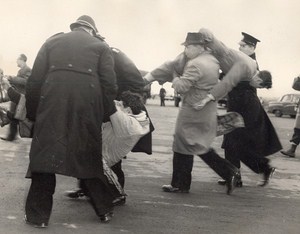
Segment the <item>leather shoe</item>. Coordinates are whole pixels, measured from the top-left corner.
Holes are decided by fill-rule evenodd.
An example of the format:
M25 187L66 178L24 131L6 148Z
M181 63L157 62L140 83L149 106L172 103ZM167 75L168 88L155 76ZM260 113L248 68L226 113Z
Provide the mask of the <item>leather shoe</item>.
M273 167L271 167L267 169L263 174L263 180L261 184L258 185L262 187L263 187L267 185L269 182L271 178L275 171L275 168Z
M189 193L189 190L185 190L174 187L171 185L163 185L162 188L164 192L175 193Z
M236 185L236 187L243 187L243 183L242 180L237 180ZM218 179L218 184L221 185L226 185L226 180L220 179L219 181Z
M28 220L26 214L24 217L24 222L27 224L36 228L46 228L48 227L48 223L43 222L41 223L35 223L31 222Z
M87 196L85 192L81 189L77 189L77 190L66 191L65 193L65 197L66 196L70 198L75 199L82 197Z
M235 172L226 183L227 189L226 193L228 194L226 195L230 195L233 191L235 188L237 184L238 183L236 182L241 180L241 176L239 172Z
M9 137L0 137L1 140L8 141L13 141L16 139Z
M100 218L100 222L102 223L106 223L110 222L113 216L114 215L112 211L109 212L99 216Z
M117 198L112 202L113 206L120 206L125 205L126 201L126 196L122 196Z

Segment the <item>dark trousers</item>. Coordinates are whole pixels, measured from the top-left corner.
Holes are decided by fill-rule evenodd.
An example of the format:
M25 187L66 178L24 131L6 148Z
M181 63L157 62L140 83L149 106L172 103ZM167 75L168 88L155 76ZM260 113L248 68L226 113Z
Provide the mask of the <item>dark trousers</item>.
M56 183L56 178L55 174L43 173L32 173L32 180L31 184L26 201L25 210L28 221L38 224L41 223L48 223L50 218L53 202L53 195L55 191ZM112 197L105 184L101 179L97 178L92 178L90 179L81 179L81 183L83 183L88 192L90 196L90 201L95 211L98 216L102 215L112 210Z
M260 155L253 150L249 149L249 147L244 147L240 146L242 147L229 147L225 148L225 158L238 168L240 168L240 161L242 162L253 171L258 174L264 172L270 168L269 161L269 159Z
M210 149L207 153L200 155L198 155L203 161L221 177L225 180L229 180L233 175L234 173L238 172L238 168L237 168L227 160L221 157L212 149Z
M111 170L117 175L118 179L118 181L122 187L123 188L124 188L125 182L125 177L124 173L122 169L122 160L120 160L120 161L111 167Z
M160 106L165 106L165 98L164 97L160 97Z
M183 190L189 190L190 188L192 177L193 159L193 155L186 155L174 152L173 159L173 170L171 186L179 188ZM220 176L226 180L228 180L239 170L234 166L227 160L221 157L212 149L211 149L206 153L198 156L212 169Z
M16 120L11 120L10 125L9 123L9 128L8 132L9 130L7 137L8 140L13 140L17 137L18 131L18 121ZM11 101L10 107L9 109L11 113L15 113L16 109L16 104L12 102Z
M171 185L174 187L179 188L182 190L189 190L190 188L192 177L193 159L193 155L187 155L174 152L173 157L173 169Z
M291 140L290 141L290 142L295 144L298 145L299 145L300 141L300 129L296 128L294 128L294 132Z

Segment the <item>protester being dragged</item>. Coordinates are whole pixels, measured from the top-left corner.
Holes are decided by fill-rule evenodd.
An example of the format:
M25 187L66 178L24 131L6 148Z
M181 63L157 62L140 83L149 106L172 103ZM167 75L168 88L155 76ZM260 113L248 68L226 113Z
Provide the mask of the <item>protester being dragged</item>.
M240 161L250 168L253 168L257 161L262 161L264 157L276 152L281 146L275 130L257 95L257 89L248 81L240 81L228 94L227 110L236 112L242 114L245 124L245 128L236 130L224 136L222 147L225 153L225 158L238 168L242 167ZM255 50L257 43L261 41L247 33L242 32L243 37L239 44L239 50L254 60L255 60L258 69ZM261 77L265 80L261 80L261 86L268 89L272 87L272 78L270 75ZM242 187L243 183L242 180L237 182L237 187ZM220 179L217 183L224 185L225 181ZM265 179L261 185L267 182ZM257 157L263 158L259 160Z
M143 107L144 107L141 95L128 91L124 91L120 97L120 101L114 101L118 112L116 112L110 116L110 121L106 122L102 124L102 140L103 138L102 154L104 162L104 166L105 172L109 179L112 185L111 188L114 193L114 199L115 197L114 205L120 205L125 203L126 198L122 187L115 178L116 174L108 168L111 168L123 159L124 155L128 154L139 140L142 137L150 132L150 122ZM72 191L66 193L67 196L71 198L76 198L88 195L88 193L80 182L80 189L75 193Z
M202 28L199 32L201 36L202 44L210 49L213 55L217 58L220 63L220 68L225 74L222 80L210 90L210 95L205 98L195 105L195 109L200 110L208 103L221 98L229 92L242 81L248 82L255 88L270 88L272 84L272 77L270 72L265 70L257 71L257 62L244 53L229 48L220 41L207 29ZM239 149L239 159L249 167L253 171L258 174L262 174L263 176L262 182L258 185L263 186L267 185L275 169L270 163L270 159L266 158L282 149L281 144L274 128L266 113L263 109L256 95L253 103L257 103L257 105L261 111L257 113L252 118L250 125L245 124L248 129L253 129L253 131L246 132L242 129L238 129L232 132L235 136L227 144L234 148L231 150ZM250 107L246 104L245 108ZM252 112L246 115L254 114ZM241 134L238 133L242 130Z
M125 91L130 91L134 93L143 94L144 88L144 81L142 76L140 72L134 63L124 52L117 48L110 47L113 54L114 62L114 69L116 74L118 89L116 100L120 100L121 94ZM146 114L150 121L150 131L137 142L132 149L131 152L142 152L148 154L152 154L152 132L155 130L145 106L143 106L143 110ZM122 169L122 161L124 160L120 160L110 168L117 176L119 182L123 189L125 185L125 175ZM66 196L73 198L80 197L85 195L82 191L81 187L81 183L79 180L79 188L66 192ZM105 38L98 33L93 36L106 43ZM104 118L104 122L111 120L107 114ZM122 158L127 158L124 154Z

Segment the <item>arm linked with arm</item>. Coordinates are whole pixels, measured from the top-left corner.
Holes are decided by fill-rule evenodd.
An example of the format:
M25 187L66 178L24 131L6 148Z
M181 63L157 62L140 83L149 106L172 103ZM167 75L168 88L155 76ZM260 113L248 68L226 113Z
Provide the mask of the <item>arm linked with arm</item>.
M102 53L99 59L98 64L98 73L100 81L100 83L103 89L103 96L105 112L105 119L112 114L116 112L116 109L114 103L114 99L116 98L117 94L118 87L117 86L116 75L114 69L114 62L112 53L109 47L107 46Z

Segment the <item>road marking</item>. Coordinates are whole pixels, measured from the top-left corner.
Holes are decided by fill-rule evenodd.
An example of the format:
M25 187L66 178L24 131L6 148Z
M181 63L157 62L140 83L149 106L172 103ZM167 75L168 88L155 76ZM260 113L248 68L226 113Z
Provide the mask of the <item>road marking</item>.
M142 203L149 204L154 204L167 205L178 206L182 206L196 208L209 208L209 206L202 206L200 205L198 206L190 204L177 204L165 202L159 202L149 201L145 201Z

